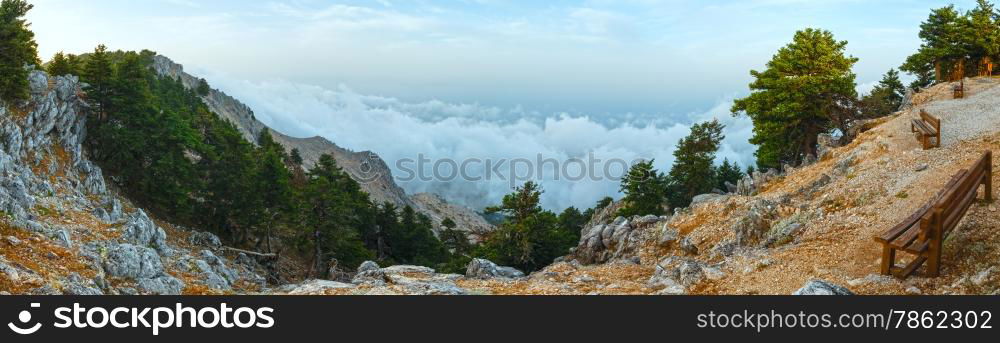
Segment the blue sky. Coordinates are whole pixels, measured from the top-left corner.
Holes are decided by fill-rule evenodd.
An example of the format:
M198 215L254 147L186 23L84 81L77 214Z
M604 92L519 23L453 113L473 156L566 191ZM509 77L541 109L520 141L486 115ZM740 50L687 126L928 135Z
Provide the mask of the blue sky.
M36 8L29 14L43 57L59 51L85 52L102 42L113 49L150 49L166 55L219 88L251 106L261 121L296 137L320 135L352 150L373 150L389 163L424 155L433 159L504 158L578 158L594 152L597 158L654 159L659 170L669 170L675 143L689 132L690 124L715 118L727 125L726 137L718 156L746 165L753 163L752 126L747 118L734 118L728 113L733 99L748 94L749 70L759 68L801 28L816 27L831 30L838 39L849 41L848 53L861 59L855 68L860 89L865 90L919 47L918 28L931 9L948 4L939 1L787 0L695 1L656 0L510 1L491 0L415 1L378 0L354 1L35 0ZM432 191L473 208L496 203L509 189L507 182L402 182L408 192ZM603 196L618 194L618 182L571 182L543 178L546 208L588 207ZM959 8L973 8L973 0L956 1Z
M918 47L917 24L941 1L771 0L707 1L642 0L536 1L467 0L443 1L336 1L302 0L291 1L97 0L38 0L32 16L44 56L60 49L80 52L102 41L114 48L151 48L186 64L253 79L282 78L333 87L343 83L360 92L416 100L439 99L443 101L508 106L520 105L545 111L575 111L599 114L686 112L706 109L726 94L746 92L749 68L759 68L775 50L789 41L794 31L805 27L822 27L849 41L849 52L862 59L857 68L860 83L870 83ZM960 7L972 7L973 0L957 2Z

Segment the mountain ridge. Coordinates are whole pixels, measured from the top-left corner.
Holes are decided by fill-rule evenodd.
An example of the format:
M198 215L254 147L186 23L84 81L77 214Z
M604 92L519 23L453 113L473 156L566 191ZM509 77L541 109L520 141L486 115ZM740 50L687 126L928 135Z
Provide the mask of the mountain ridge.
M338 165L354 179L376 204L389 203L399 208L409 206L431 218L436 231L442 230L441 222L446 218L451 218L457 225L457 229L477 233L487 232L493 229L492 225L469 208L449 203L439 196L435 197L410 195L394 182L391 171L385 161L378 156L376 152L366 151L355 152L344 148L324 137L318 136L303 138L294 137L276 130L257 120L252 108L220 90L210 88L207 95L202 96L203 102L217 115L231 122L244 137L248 141L256 145L259 135L265 130L290 153L293 149L297 149L303 159L303 167L308 170L313 167L323 154L329 154L337 161ZM184 71L184 67L165 56L157 54L153 59L152 69L159 75L179 80L187 89L197 89L203 80Z

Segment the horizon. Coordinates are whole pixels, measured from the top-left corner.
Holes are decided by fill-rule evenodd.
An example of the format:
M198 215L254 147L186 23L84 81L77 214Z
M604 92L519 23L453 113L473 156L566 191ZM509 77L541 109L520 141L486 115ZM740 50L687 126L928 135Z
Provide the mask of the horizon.
M725 1L691 4L678 1L562 1L540 5L531 2L465 1L441 3L382 1L226 1L207 3L167 0L137 4L125 1L80 2L56 0L39 2L29 16L45 61L55 52L85 53L101 42L114 50L153 50L185 65L187 71L254 108L261 122L293 136L322 136L343 147L358 151L371 150L383 157L392 169L396 161L427 155L436 160L482 158L533 158L538 154L565 160L594 153L600 158L654 159L660 171L670 168L673 147L695 122L719 118L728 128L717 160L728 159L744 167L753 163L752 126L746 117L733 118L728 111L733 99L749 94L750 69L761 69L775 51L789 42L796 30L812 27L830 30L838 40L848 40L847 53L861 59L854 69L860 93L870 89L889 68L897 68L920 45L917 33L930 8L941 5L930 1L809 1L791 0ZM431 192L476 209L495 203L510 189L505 184L421 182L399 182L408 193ZM546 208L586 207L606 195L619 195L617 182L568 182L541 180L548 192ZM960 9L972 8L972 0L957 3ZM502 144L513 139L522 142L516 147ZM106 20L84 21L97 16ZM128 29L141 24L144 30Z

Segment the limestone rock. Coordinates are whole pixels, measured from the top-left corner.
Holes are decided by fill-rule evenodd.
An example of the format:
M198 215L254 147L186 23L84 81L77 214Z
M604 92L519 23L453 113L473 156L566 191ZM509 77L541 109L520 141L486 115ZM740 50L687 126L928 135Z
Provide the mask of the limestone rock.
M855 294L848 289L822 280L810 280L801 288L793 293L792 295L853 295Z
M524 273L514 268L510 267L499 266L488 260L478 258L473 260L467 265L466 276L472 278L479 278L483 279L490 278L519 278L524 277Z

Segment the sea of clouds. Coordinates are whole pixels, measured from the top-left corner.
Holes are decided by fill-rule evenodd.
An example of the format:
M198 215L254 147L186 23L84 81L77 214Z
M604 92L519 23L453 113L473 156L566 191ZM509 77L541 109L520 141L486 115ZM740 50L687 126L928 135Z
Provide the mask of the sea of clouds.
M243 101L253 109L258 120L284 133L301 137L322 136L346 149L375 152L389 165L399 185L411 194L423 192L437 193L452 202L478 209L498 203L513 187L531 178L544 188L542 203L545 208L559 211L570 206L587 209L604 196L620 197L618 180L625 168L607 161L633 161L655 159L655 167L666 172L674 161L673 152L678 141L689 133L693 123L716 119L726 125L726 138L718 154L718 161L727 158L745 167L752 162L755 148L747 142L752 135L752 125L748 118L730 116L732 97L719 100L718 104L702 112L675 115L655 114L592 115L582 113L541 113L520 108L501 108L471 104L458 104L439 101L407 102L395 98L360 94L345 86L333 89L281 80L263 81L246 81L206 72L211 85ZM417 159L425 159L424 176L433 176L434 163L438 165L438 178L415 178ZM485 160L508 163L487 181ZM451 168L471 159L481 162L466 164L465 173L478 178L466 181ZM601 160L595 173L585 172L578 160L590 161ZM540 158L547 160L540 178L536 163ZM509 167L513 159L522 159L512 176ZM561 164L554 168L551 159ZM568 172L554 172L562 167Z

